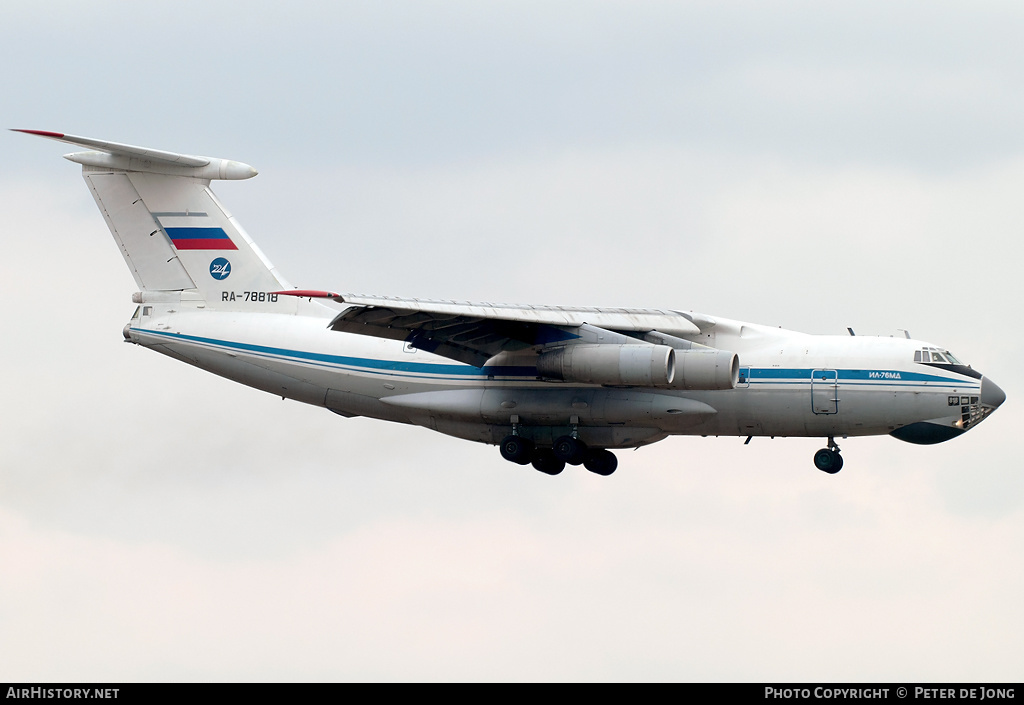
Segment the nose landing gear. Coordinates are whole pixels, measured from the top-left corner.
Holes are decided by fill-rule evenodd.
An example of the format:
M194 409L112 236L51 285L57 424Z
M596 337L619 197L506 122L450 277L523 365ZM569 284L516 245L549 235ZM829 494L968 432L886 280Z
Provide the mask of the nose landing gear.
M817 451L814 455L814 464L820 470L829 474L834 474L839 472L843 466L843 459L840 453L840 448L835 442L834 437L828 437L828 448L824 448Z

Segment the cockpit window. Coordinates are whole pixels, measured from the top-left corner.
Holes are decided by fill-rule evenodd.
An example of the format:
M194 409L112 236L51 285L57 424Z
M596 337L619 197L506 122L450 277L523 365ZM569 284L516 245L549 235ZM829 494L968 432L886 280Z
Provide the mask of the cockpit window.
M947 350L943 350L933 347L926 347L914 352L914 361L924 363L934 363L949 364L965 366L966 365Z

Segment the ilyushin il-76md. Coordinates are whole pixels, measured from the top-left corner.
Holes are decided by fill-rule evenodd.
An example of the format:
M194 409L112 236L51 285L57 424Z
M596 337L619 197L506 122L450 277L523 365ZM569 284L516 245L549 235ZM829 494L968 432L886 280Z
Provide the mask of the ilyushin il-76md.
M681 310L514 305L399 298L296 288L289 285L210 189L210 181L248 179L258 172L237 161L168 152L52 132L19 130L86 148L64 157L83 166L83 176L137 284L135 312L122 332L125 340L251 387L351 417L361 416L421 426L455 437L498 446L504 459L555 476L569 463L606 476L618 467L613 450L644 446L673 435L807 437L828 439L812 460L825 473L837 473L844 463L835 438L886 434L914 444L939 444L971 430L1005 401L1001 388L942 346L903 337L812 335Z

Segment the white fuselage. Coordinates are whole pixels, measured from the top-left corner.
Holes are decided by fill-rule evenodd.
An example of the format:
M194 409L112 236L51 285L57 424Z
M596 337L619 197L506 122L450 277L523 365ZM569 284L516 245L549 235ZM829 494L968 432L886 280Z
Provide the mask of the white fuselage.
M365 416L424 426L443 433L485 443L499 443L516 423L522 434L541 445L573 429L587 444L608 448L632 447L654 442L672 434L707 435L836 437L884 434L921 421L960 433L979 419L980 375L951 365L931 366L915 361L915 352L928 345L911 339L813 335L717 318L711 332L692 337L693 342L738 353L741 375L736 389L709 391L605 387L540 379L528 353L479 368L439 357L391 340L332 331L327 326L337 311L317 303L302 301L295 314L225 312L202 310L185 302L142 306L125 333L131 341L247 385L288 398L325 407L345 416Z

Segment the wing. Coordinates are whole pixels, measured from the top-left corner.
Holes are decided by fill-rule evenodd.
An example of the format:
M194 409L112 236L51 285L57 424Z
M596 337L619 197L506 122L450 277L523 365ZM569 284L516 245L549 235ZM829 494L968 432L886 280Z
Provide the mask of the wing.
M673 311L647 309L534 306L411 299L303 290L277 292L278 294L328 298L350 306L333 319L329 327L333 330L404 341L419 349L479 367L497 354L586 339L590 342L603 342L601 332L607 332L607 342L619 341L623 335L632 338L653 331L676 337L699 334L699 328L684 314Z

